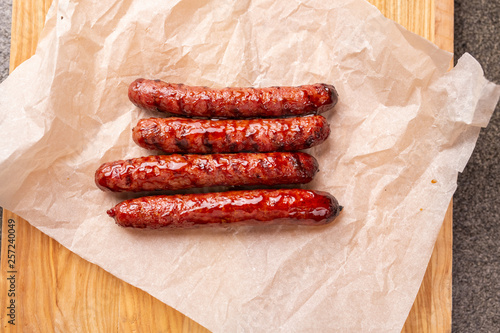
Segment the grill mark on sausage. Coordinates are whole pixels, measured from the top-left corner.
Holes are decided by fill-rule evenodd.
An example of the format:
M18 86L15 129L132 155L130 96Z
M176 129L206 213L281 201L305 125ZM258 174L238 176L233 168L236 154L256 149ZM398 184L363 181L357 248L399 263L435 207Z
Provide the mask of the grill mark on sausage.
M184 151L188 150L189 146L189 143L187 139L186 138L178 139L176 137L175 142L175 144L180 150L184 152Z
M300 158L297 154L293 154L291 157L291 159L294 163L296 165L296 169L303 175L305 174L305 169Z
M213 150L213 145L209 137L209 132L207 131L203 133L203 144L207 151L207 153L211 153Z
M132 179L130 173L127 173L125 177L125 184L127 187L131 185L132 181Z

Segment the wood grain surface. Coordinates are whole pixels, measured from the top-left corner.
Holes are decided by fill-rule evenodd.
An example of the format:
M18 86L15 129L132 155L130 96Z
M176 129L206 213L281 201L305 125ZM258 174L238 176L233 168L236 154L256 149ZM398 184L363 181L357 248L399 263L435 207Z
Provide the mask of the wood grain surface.
M144 292L116 278L102 269L82 259L39 231L17 215L4 210L3 215L2 242L0 274L0 303L1 327L4 332L207 332L208 330L177 311ZM452 205L450 205L419 292L402 332L451 332ZM426 38L446 50L453 51L453 0L413 0L409 1L395 0L370 0L384 15L398 22L410 30ZM11 51L10 66L11 70L34 54L51 0L13 0ZM10 275L15 275L15 301L16 313L15 326L8 323L10 297L5 297L11 288ZM10 267L8 245L15 243L15 265ZM15 230L15 242L9 242L9 229Z

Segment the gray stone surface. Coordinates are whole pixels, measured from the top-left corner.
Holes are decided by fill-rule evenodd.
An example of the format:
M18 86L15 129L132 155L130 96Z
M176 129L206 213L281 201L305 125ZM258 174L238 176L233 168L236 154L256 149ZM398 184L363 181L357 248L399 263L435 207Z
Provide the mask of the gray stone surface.
M459 177L459 186L454 198L453 295L453 332L498 332L500 325L500 152L500 105L494 114L488 127L482 131L475 150L465 170ZM465 52L471 53L482 65L489 80L500 83L500 0L455 0L455 53L456 59ZM0 0L0 81L4 80L8 74L12 0Z
M10 41L11 20L12 6L12 0L0 0L0 83L8 76L9 70Z
M452 326L454 332L500 332L500 157L500 106L498 106L487 128L483 129L474 152L464 172L459 175L458 189L454 197L453 298ZM455 0L455 53L456 59L465 52L472 54L482 65L488 79L500 85L500 0L483 1L479 0Z

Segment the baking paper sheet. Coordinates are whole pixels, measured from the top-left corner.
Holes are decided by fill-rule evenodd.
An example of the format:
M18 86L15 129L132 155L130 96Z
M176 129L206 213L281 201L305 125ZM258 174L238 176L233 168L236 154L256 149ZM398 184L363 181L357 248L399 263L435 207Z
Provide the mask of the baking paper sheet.
M451 55L382 16L376 8L361 0L343 1L140 1L54 0L35 56L18 67L0 87L0 205L18 214L75 253L172 306L214 332L310 332L314 331L399 332L413 303L456 184L457 173L466 166L481 127L486 126L500 95L500 88L484 78L480 65L469 55L462 56L455 68L447 73ZM331 135L325 143L309 151L320 161L320 174L306 187L331 192L345 208L337 222L320 228L295 227L239 228L180 231L125 230L116 226L105 211L127 196L103 193L94 186L94 171L103 162L149 154L132 142L131 130L139 118L159 115L137 109L127 100L127 86L138 77L211 87L293 85L323 82L336 85L341 102L326 115L331 125Z

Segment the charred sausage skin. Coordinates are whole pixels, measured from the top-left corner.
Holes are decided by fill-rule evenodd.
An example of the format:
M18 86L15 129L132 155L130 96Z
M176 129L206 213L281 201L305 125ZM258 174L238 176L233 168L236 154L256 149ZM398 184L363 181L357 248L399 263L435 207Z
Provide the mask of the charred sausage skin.
M133 192L163 190L173 190L217 186L271 185L290 184L304 184L310 182L318 170L318 163L313 156L301 152L291 153L287 152L279 153L249 153L198 155L194 154L178 155L156 155L105 163L99 167L95 174L95 182L100 189L107 191L119 192L128 191Z
M175 228L191 228L204 226L237 225L274 225L279 224L316 226L326 224L333 221L339 214L342 208L334 197L324 192L300 189L261 190L236 191L213 193L204 193L164 196L151 196L138 198L125 201L118 204L107 212L109 216L114 218L117 224L124 227L143 228L150 228L154 229L162 227Z
M294 151L306 149L318 145L327 139L330 133L330 129L326 119L321 115L312 116L270 119L226 120L211 120L191 119L174 117L141 119L133 129L133 140L141 147L152 150L158 150L168 153L198 153L205 154L212 153Z
M232 87L217 89L200 86L190 86L140 78L130 84L128 92L129 99L137 106L141 108L189 117L228 118L281 117L321 113L333 107L337 102L338 96L334 87L324 83L291 87L270 87L258 88Z

